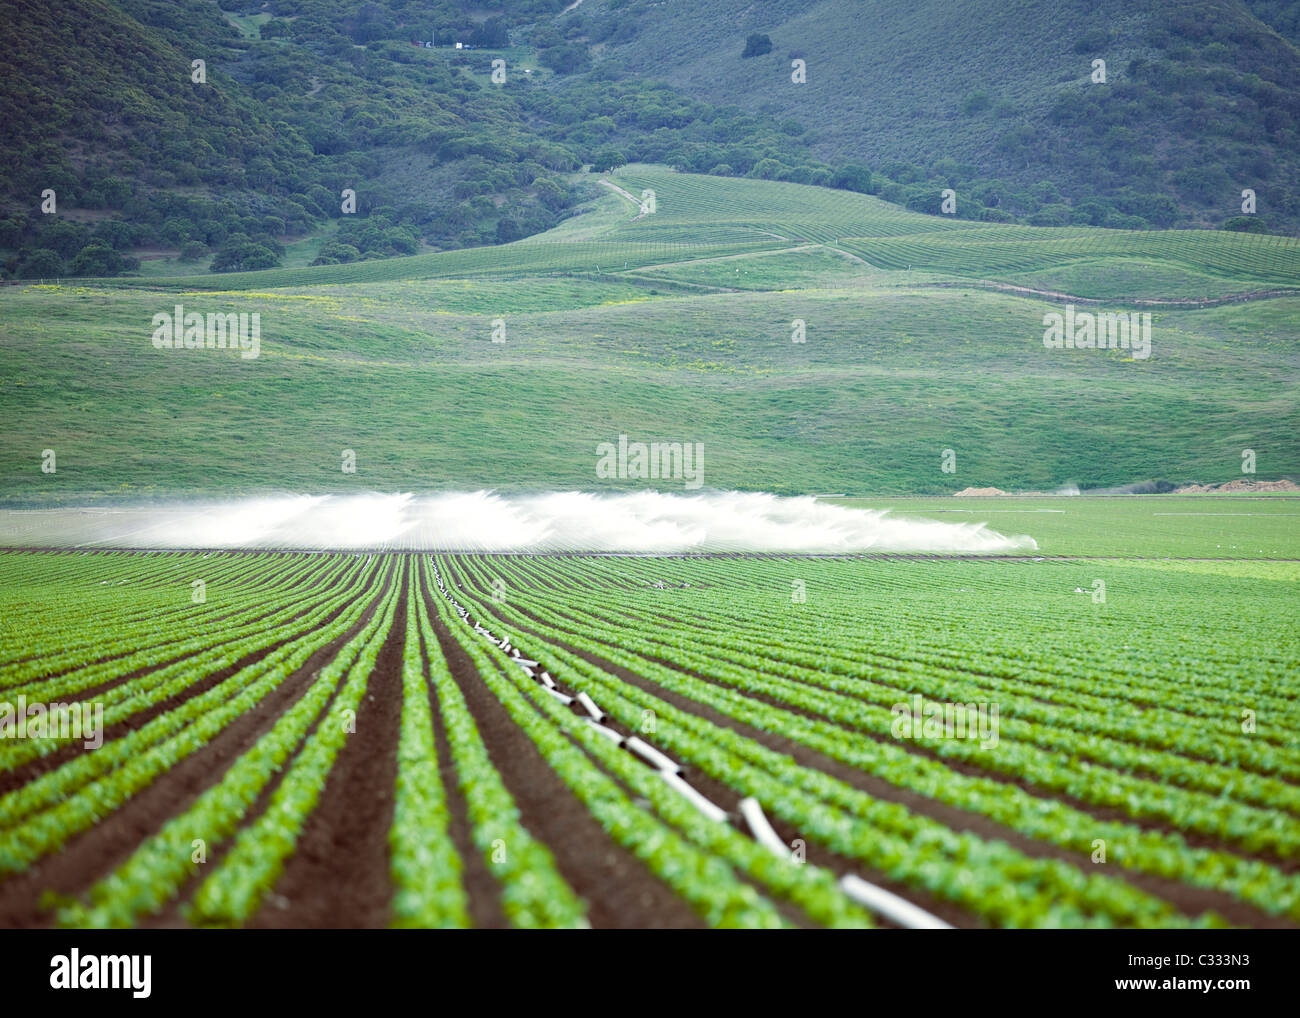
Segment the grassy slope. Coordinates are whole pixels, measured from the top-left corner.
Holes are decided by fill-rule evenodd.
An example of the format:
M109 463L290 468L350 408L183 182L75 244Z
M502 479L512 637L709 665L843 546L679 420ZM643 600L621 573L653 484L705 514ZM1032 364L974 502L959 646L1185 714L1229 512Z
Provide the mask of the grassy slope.
M1300 290L1300 239L1207 231L1120 231L1086 227L1052 228L976 223L913 213L867 195L795 184L674 173L663 168L633 165L610 178L632 194L655 191L655 214L632 218L627 199L601 198L592 209L548 232L506 246L441 252L360 264L181 277L170 284L233 290L423 279L618 269L702 261L689 271L715 272L704 260L753 252L776 252L813 244L828 245L880 269L933 270L955 278L995 279L1021 285L1058 284L1081 296L1102 299L1162 298L1189 299L1280 288ZM777 259L757 263L771 268L760 285L771 290L782 286L787 268Z
M970 227L903 212L867 197L791 185L686 176L635 166L618 179L627 190L656 189L657 213L633 221L627 201L609 194L593 213L540 238L501 248L458 251L360 265L75 287L7 289L0 294L0 497L46 502L86 495L267 490L416 490L470 486L596 488L595 445L625 432L635 439L703 442L706 485L779 491L946 492L969 485L1015 488L1117 484L1159 475L1174 480L1225 480L1239 474L1242 448L1256 449L1260 478L1300 473L1296 401L1298 297L1155 313L1153 358L1128 361L1120 351L1051 351L1041 345L1044 302L960 285L956 275L882 268L852 260L853 241L823 246L841 230L874 239L970 238ZM1257 255L1273 239L1186 233L1178 237L1177 260L1151 263L1173 273L1167 297L1197 295L1178 271L1213 278L1232 291L1300 281ZM152 316L180 301L190 310L260 312L263 354L250 362L226 352L156 351L149 342ZM1023 270L1002 274L1013 281L1071 263L1071 242L1083 248L1095 294L1120 299L1132 264L1111 273L1108 253L1126 234L1088 233L1053 245L1021 244ZM953 249L973 276L989 275L986 249L969 242ZM955 477L939 470L944 447L959 454ZM507 319L507 343L490 342L491 320ZM344 448L358 452L355 476L338 469ZM58 452L57 474L38 470L45 448ZM807 322L807 344L789 341L794 318Z
M984 522L1001 533L1030 535L1039 543L1038 555L1050 556L1239 559L1300 559L1300 498L1281 496L1163 496L1105 497L1009 497L948 499L906 498L830 499L835 503L857 508L890 509L893 513L948 522ZM1270 576L1284 567L1243 564L1213 567L1233 574ZM1208 570L1212 567L1185 563L1176 567L1182 571ZM1293 578L1299 566L1286 566Z

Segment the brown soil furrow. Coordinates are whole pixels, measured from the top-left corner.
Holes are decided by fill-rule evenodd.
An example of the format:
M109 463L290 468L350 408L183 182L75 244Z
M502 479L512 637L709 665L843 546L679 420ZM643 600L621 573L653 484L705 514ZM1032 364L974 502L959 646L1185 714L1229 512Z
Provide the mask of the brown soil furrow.
M590 923L596 928L700 928L703 921L672 890L651 874L635 856L612 840L551 768L524 731L513 722L503 706L478 675L475 666L439 618L432 619L440 648L475 720L492 761L518 807L524 827L548 846L565 881L588 903Z
M389 926L392 895L388 833L392 824L398 764L397 757L403 695L402 672L406 622L406 573L410 559L399 562L390 582L400 584L394 620L377 657L355 719L355 733L350 733L335 759L319 797L274 888L271 905L264 905L248 925L259 928L299 928L306 927L383 928Z
M382 595L373 595L356 623L337 639L316 650L298 670L267 694L255 709L240 716L204 746L173 765L106 818L70 840L61 850L34 863L25 871L0 882L0 928L49 926L51 915L40 907L40 898L48 892L65 897L78 895L123 863L145 839L156 834L169 819L188 809L203 792L216 783L235 760L254 745L313 682L316 674L369 621Z
M1294 928L1294 922L1267 913L1222 892L1115 866L1099 871L1087 855L1028 837L985 816L954 807L892 784L883 779L825 755L790 738L765 732L728 716L707 705L678 694L597 655L573 647L559 644L574 654L682 710L687 711L721 727L728 728L775 751L792 757L799 765L822 771L882 801L894 802L959 832L965 831L990 840L1001 840L1029 857L1051 858L1070 863L1085 873L1098 872L1121 879L1153 895L1169 901L1191 916L1213 909L1231 922L1260 927ZM891 887L886 880L882 885L916 901L915 889ZM704 681L712 680L664 662L659 662ZM1133 823L1131 818L1118 816L1101 818ZM774 822L778 832L798 838L797 832L784 831ZM930 908L943 918L949 916Z
M468 910L472 924L478 928L503 929L510 925L501 905L499 885L489 870L484 856L474 844L468 808L451 753L446 729L435 684L427 682L438 764L449 816L448 831L462 864L462 883L468 897ZM421 644L426 662L442 652L438 645L428 646L421 634ZM429 593L422 570L418 570L417 580L421 598L428 604Z

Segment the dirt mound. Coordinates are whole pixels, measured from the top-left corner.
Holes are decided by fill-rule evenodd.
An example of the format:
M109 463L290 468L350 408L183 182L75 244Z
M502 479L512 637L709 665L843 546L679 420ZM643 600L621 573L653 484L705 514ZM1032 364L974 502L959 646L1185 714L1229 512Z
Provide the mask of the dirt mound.
M998 496L1007 495L1008 493L996 487L988 487L982 488L968 487L953 494L957 497L964 496Z
M1273 481L1257 481L1245 479L1236 479L1219 484L1199 485L1193 484L1177 488L1173 494L1228 493L1261 492L1300 492L1300 486L1288 479Z

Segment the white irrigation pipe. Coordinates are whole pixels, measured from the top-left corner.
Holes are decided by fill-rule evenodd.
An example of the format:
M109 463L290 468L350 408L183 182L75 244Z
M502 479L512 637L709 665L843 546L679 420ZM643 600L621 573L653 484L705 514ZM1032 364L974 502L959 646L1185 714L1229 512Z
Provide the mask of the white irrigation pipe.
M953 929L951 925L908 901L855 875L847 874L839 882L845 894L891 921L910 929ZM789 858L789 850L769 824L757 798L747 797L739 803L739 811L755 840L781 858Z
M849 874L840 879L840 886L844 893L866 907L903 927L911 929L953 929L953 926L895 894L868 882L855 875Z
M624 737L617 731L588 718L588 722L593 729L617 745L623 745Z
M747 797L739 803L739 811L755 840L760 844L782 858L790 858L790 850L782 841L768 822L758 801L752 797Z
M577 702L589 715L588 722L596 731L617 745L629 750L658 771L667 784L676 790L708 818L720 823L728 823L730 818L726 811L706 797L681 777L682 766L637 736L623 737L615 730L599 723L606 716L587 693L579 691L575 698L560 692L547 670L535 675L533 669L540 663L522 658L518 649L514 649L513 661L518 664L549 693L567 707ZM953 929L951 925L901 897L850 873L840 879L839 886L847 896L896 924L911 929ZM774 854L789 859L789 850L769 823L757 799L747 796L739 804L739 812L754 840ZM435 575L439 588L467 622L504 650L511 650L508 639L497 640L486 630L469 619L469 615L448 592L435 565Z
M658 770L668 773L679 774L681 770L680 765L654 747L634 735L625 740L626 748Z
M690 801L702 813L708 818L720 823L726 823L729 815L720 807L704 796L673 771L661 770L660 775L667 783Z
M577 701L595 722L600 722L605 718L605 714L594 702L586 692L579 692L576 697Z

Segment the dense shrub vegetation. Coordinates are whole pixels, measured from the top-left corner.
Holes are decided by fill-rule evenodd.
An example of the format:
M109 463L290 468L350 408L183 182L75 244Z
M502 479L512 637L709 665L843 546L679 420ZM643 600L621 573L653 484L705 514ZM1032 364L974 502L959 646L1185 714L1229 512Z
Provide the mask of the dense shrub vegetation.
M1106 90L1063 86L1037 118L994 86L965 90L957 101L958 117L990 140L986 159L956 158L938 144L929 160L868 159L864 147L827 149L819 121L841 116L838 102L809 116L773 116L632 72L625 56L662 40L646 37L661 13L642 3L592 0L567 13L561 0L502 2L486 11L456 0L343 3L338 0L75 1L70 12L27 7L11 12L0 46L0 117L4 172L0 182L0 270L8 276L113 275L135 271L142 256L171 255L221 271L280 264L287 244L316 235L320 264L498 243L548 230L594 192L575 172L586 165L601 173L629 162L657 162L694 172L804 183L869 193L914 210L938 215L942 189L956 190L958 219L1133 228L1204 225L1254 232L1286 232L1300 222L1300 200L1282 185L1300 166L1300 65L1293 46L1241 12L1209 1L1150 15L1143 54L1115 67ZM780 33L736 34L724 60L754 66L799 55ZM1092 28L1065 47L1086 58L1115 44L1105 28ZM1259 216L1244 216L1224 201L1247 184L1258 190ZM492 82L492 59L506 60L507 82ZM1259 2L1257 12L1291 28L1283 14ZM52 215L41 203L51 191L57 204ZM1165 136L1161 158L1148 141Z

